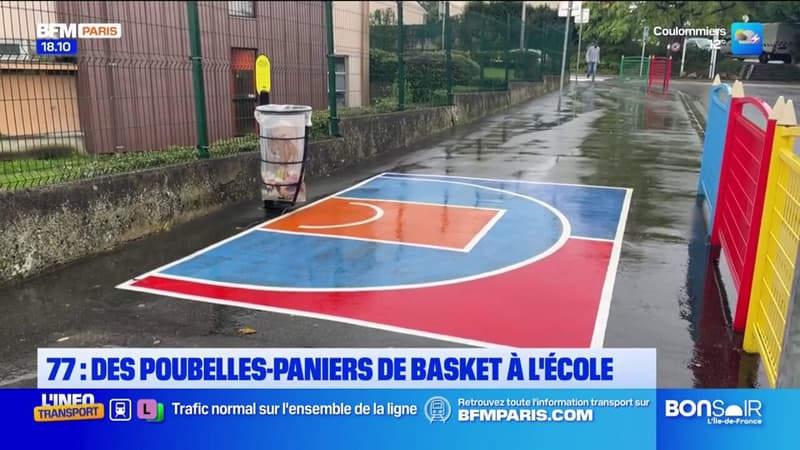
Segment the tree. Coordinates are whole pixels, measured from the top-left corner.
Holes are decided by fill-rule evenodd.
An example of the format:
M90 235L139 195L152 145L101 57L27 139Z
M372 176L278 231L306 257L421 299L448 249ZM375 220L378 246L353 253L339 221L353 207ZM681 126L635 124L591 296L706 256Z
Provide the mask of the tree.
M591 2L589 6L591 10L591 20L584 28L584 37L590 40L595 40L604 48L621 52L629 52L637 46L641 47L643 30L647 26L651 30L647 40L647 45L657 45L661 48L675 37L668 36L655 36L652 30L657 26L667 29L677 27L706 28L728 28L732 22L740 21L742 16L750 9L745 2L721 1L656 1L606 2ZM748 2L754 4L776 2Z
M370 17L370 25L380 26L383 25L397 25L397 20L396 13L393 9L389 8L375 10Z
M425 23L429 24L438 22L440 18L439 7L440 1L419 1L417 2L425 11Z

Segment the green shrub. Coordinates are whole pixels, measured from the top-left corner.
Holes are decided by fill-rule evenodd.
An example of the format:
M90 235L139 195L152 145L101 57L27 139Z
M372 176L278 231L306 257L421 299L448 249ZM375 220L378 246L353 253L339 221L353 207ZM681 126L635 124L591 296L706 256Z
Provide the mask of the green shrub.
M721 58L717 64L717 73L726 73L730 75L738 75L744 62L736 59L730 58Z
M66 144L45 144L24 151L16 152L0 152L0 161L6 160L25 159L31 159L44 160L66 158L80 155L80 151L76 147Z
M536 53L528 51L511 52L511 68L512 66L517 79L528 81L541 81L542 77L542 73L540 60L540 56Z
M312 117L311 140L315 140L324 138L329 136L329 112L326 110L317 110L312 112Z
M435 91L441 89L446 89L447 83L445 72L444 56L442 52L429 52L412 55L406 58L406 79L412 103L426 103L438 101ZM451 52L453 85L472 85L480 75L480 66L465 54L461 52Z
M470 57L475 61L482 67L503 67L504 52L492 50L493 51L476 51L470 53Z
M379 113L383 113L397 111L398 107L397 99L394 97L383 97L375 100L373 105L375 110Z
M398 58L396 53L373 48L374 49L370 49L369 58L369 63L370 81L394 81L397 75Z
M466 53L460 52L452 52L451 57L453 68L454 85L468 85L472 83L480 77L480 72L481 68L479 64L469 57Z
M409 56L406 60L406 80L411 103L426 103L431 101L432 92L437 89L446 87L446 81L442 54L438 52L434 53L425 53Z

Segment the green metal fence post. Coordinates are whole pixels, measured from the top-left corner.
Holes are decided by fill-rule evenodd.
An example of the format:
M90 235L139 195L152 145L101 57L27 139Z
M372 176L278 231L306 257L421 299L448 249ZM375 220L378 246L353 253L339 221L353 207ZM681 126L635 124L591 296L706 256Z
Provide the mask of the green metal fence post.
M485 42L484 39L480 39L480 43L478 51L480 56L477 59L479 67L479 77L478 86L479 90L483 90L486 87L484 71L485 70L484 55L489 54L484 47L483 43ZM487 27L486 20L486 16L480 14L481 22L480 33L482 37ZM483 55L480 55L481 52Z
M339 136L336 94L336 79L334 47L333 10L333 1L327 0L325 3L325 10L327 41L327 55L328 77L329 128L330 135L335 136Z
M623 81L623 72L625 56L623 55L622 54L621 58L619 74L619 81Z
M447 95L448 105L452 105L454 103L453 94L453 77L451 65L451 44L450 40L451 33L449 21L450 10L449 1L445 1L445 13L443 19L445 30L444 42L445 56L445 73L447 84Z
M397 74L398 92L398 110L403 111L405 104L405 74L404 55L405 41L403 19L403 2L398 0L397 2L398 20L398 70Z
M509 68L510 50L512 45L511 40L511 18L510 14L507 14L506 40L506 45L504 58L505 81L506 89L510 89L509 82Z
M197 124L197 149L199 158L210 158L208 139L208 132L203 72L200 32L198 6L197 1L187 1L188 25L191 51L192 71L195 109L195 117Z

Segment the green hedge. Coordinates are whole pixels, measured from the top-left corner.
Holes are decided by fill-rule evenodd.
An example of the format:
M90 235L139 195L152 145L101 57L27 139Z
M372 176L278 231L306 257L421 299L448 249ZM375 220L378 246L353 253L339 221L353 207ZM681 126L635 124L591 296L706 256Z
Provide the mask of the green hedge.
M447 82L445 72L444 56L442 52L427 52L410 55L406 57L406 78L411 102L419 103L442 102L440 97L435 91L447 88ZM480 66L465 54L460 52L451 52L453 85L471 85L480 77Z
M542 72L541 68L540 57L537 53L531 52L510 52L511 63L516 79L527 81L542 81Z
M370 49L369 58L369 64L370 80L381 81L394 81L397 75L398 57L396 53L382 50L380 49Z

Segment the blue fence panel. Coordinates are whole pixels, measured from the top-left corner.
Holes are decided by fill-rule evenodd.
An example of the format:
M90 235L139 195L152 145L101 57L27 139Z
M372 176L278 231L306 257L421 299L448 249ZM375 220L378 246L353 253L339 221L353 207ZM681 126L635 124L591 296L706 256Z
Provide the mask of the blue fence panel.
M710 235L713 226L714 214L719 186L721 167L730 106L731 86L727 84L712 86L707 116L698 190L698 195L703 197L707 205L709 214L707 232Z

